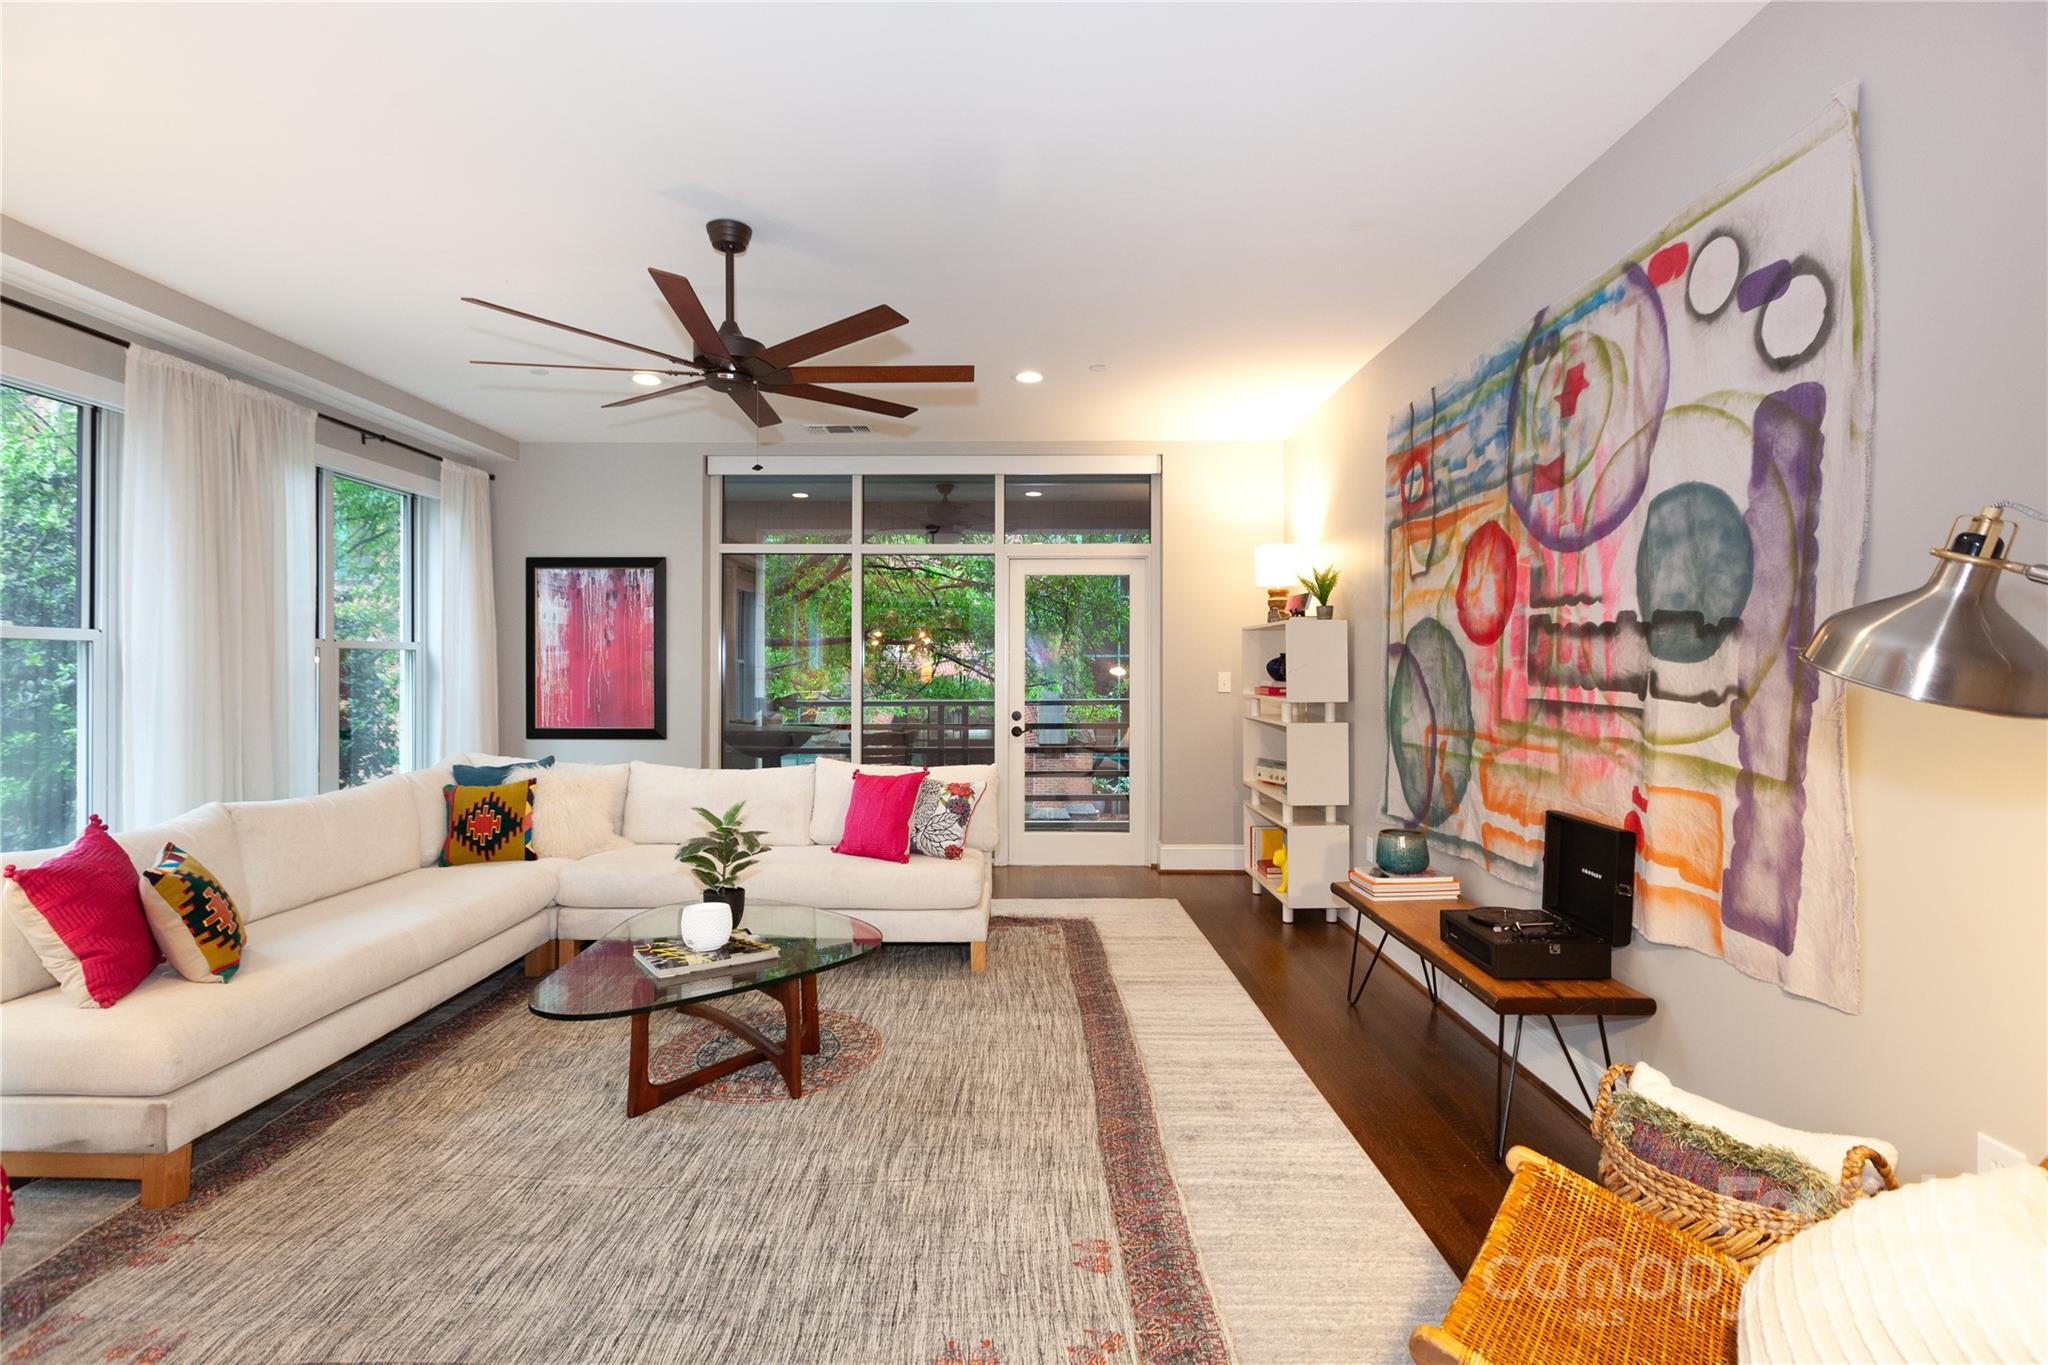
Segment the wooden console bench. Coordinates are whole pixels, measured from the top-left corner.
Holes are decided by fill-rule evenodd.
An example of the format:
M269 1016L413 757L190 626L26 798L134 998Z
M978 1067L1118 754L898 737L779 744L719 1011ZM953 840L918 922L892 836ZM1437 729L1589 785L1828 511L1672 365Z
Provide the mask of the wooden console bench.
M1438 976L1450 978L1497 1015L1495 1120L1496 1158L1503 1159L1524 1027L1528 1016L1542 1016L1548 1021L1590 1111L1594 1103L1558 1027L1557 1015L1592 1017L1598 1026L1604 1064L1612 1065L1605 1025L1606 1017L1643 1017L1655 1013L1655 1000L1615 980L1502 980L1491 975L1441 940L1439 914L1446 908L1471 907L1472 901L1454 900L1374 902L1346 882L1332 883L1333 893L1357 912L1350 968L1347 974L1347 1004L1355 1004L1381 957L1388 937L1395 938L1420 956L1432 1009L1440 1003ZM1363 977L1352 986L1361 932L1368 919L1383 931ZM1506 1039L1506 1020L1516 1018L1511 1053ZM1506 1063L1505 1085L1502 1078L1502 1061Z

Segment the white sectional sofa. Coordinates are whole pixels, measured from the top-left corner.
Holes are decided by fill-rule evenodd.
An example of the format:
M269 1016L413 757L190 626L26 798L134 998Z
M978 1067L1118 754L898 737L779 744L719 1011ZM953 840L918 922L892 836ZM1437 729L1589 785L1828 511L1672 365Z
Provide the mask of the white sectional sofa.
M698 884L672 857L677 843L698 831L697 805L721 810L744 799L746 823L766 834L766 857L741 880L750 897L847 911L878 926L887 942L963 942L974 970L983 969L999 814L993 768L936 769L934 775L986 783L962 857L890 863L835 854L851 789L852 766L827 760L815 766L746 771L693 770L636 762L622 769L624 799L613 827L624 845L579 858L439 868L449 763L316 798L206 806L162 825L115 835L139 869L152 864L168 839L188 849L220 878L249 926L241 970L227 984L187 982L165 966L110 1009L80 1009L64 997L11 920L0 925L0 1148L9 1174L141 1179L144 1204L158 1208L186 1197L192 1140L349 1054L520 957L535 973L644 908L698 898ZM0 861L30 867L61 849L2 855ZM546 850L544 800L536 809Z

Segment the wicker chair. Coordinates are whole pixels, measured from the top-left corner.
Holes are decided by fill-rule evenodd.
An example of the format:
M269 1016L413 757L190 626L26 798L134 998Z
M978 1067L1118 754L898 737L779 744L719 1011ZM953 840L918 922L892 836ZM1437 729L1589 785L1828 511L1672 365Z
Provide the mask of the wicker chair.
M1410 1353L1418 1365L1553 1365L1557 1362L1668 1362L1679 1365L1735 1361L1738 1292L1747 1273L1742 1264L1543 1156L1518 1146L1506 1158L1514 1177L1480 1252L1441 1326L1419 1325L1410 1338Z
M1601 1145L1599 1172L1602 1183L1611 1191L1750 1268L1775 1245L1840 1210L1803 1211L1751 1203L1690 1182L1634 1155L1613 1130L1615 1086L1633 1075L1633 1065L1611 1065L1602 1078L1591 1121L1592 1132ZM1899 1187L1886 1158L1868 1146L1856 1146L1847 1152L1836 1189L1842 1208L1864 1195L1864 1171L1867 1164L1877 1172L1887 1190Z

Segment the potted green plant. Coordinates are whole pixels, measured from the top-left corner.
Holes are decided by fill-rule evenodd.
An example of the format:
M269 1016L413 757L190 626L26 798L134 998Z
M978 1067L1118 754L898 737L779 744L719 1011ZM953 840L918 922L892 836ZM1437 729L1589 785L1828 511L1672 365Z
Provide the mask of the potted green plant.
M1311 567L1309 574L1301 577L1299 581L1315 600L1316 604L1314 615L1319 619L1330 619L1335 615L1330 600L1339 579L1339 571L1335 566Z
M744 916L745 892L738 884L739 878L759 861L765 848L760 832L740 826L745 802L736 803L721 816L701 806L693 810L706 824L706 833L679 845L674 858L691 870L703 886L705 898L730 905L735 928Z

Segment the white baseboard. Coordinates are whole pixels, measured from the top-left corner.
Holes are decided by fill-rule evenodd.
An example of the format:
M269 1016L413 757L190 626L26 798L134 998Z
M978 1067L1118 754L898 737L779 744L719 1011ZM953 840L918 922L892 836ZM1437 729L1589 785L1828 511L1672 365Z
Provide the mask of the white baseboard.
M1158 866L1161 871L1241 871L1243 864L1243 851L1237 844L1192 844L1182 845L1160 844Z

